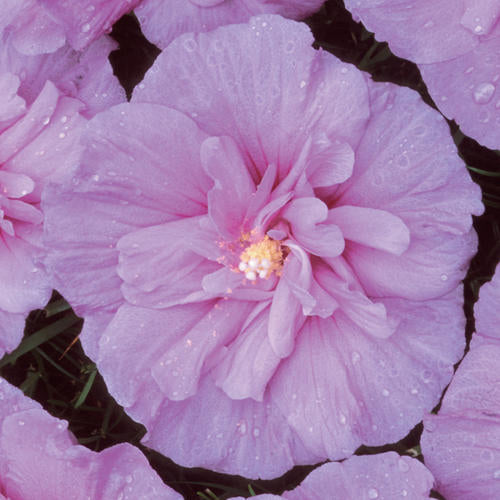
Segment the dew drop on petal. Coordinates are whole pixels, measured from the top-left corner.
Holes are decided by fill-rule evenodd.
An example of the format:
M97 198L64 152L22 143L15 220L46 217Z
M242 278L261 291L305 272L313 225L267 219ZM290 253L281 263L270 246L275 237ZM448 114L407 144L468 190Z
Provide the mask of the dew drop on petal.
M493 476L494 479L500 479L500 469L498 469L494 471Z
M476 103L480 104L484 104L488 103L491 99L496 89L496 88L493 84L488 82L489 83L482 83L476 86L473 92L473 96Z
M400 471L404 472L408 472L409 468L409 466L407 462L403 459L402 458L398 460L398 466Z
M376 489L372 488L371 487L368 491L368 496L370 499L374 499L378 498L378 491Z
M90 29L90 25L89 23L85 23L83 26L82 24L81 31L85 33L89 31Z

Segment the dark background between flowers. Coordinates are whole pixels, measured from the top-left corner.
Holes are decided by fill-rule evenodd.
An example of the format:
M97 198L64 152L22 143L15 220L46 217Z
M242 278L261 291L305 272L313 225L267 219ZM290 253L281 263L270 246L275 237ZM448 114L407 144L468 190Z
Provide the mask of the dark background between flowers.
M33 311L27 320L24 339L18 349L0 360L0 374L44 406L52 415L69 421L69 427L81 444L98 451L117 443L128 442L140 447L153 467L165 482L189 499L224 499L234 496L249 496L262 493L280 493L299 484L315 466L296 467L280 478L270 481L250 481L242 477L224 475L201 469L182 468L163 456L141 445L140 440L145 432L144 427L132 421L109 395L105 385L93 362L85 356L77 337L83 323L59 294L55 291L51 300L43 310ZM321 48L371 74L374 80L388 81L415 89L430 106L434 106L416 65L392 55L386 43L378 43L371 33L355 22L345 9L342 0L329 0L318 13L306 20L314 34L317 48ZM500 257L500 152L487 149L462 134L454 122L450 122L450 131L474 181L481 186L486 213L473 221L479 237L479 250L472 262L465 283L465 310L468 320L466 333L469 340L474 327L472 312L481 284L489 280ZM144 39L134 15L126 15L116 23L111 34L119 45L119 49L111 53L110 58L115 72L129 97L135 85L139 82L160 51ZM419 443L422 428L420 423L400 442L377 448L360 447L356 454L369 454L392 450L421 459ZM443 498L434 492L434 498Z

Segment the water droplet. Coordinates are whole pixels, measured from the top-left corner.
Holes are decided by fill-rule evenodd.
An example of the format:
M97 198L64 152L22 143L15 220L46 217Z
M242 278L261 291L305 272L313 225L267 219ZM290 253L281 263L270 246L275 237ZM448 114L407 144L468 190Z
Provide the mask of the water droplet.
M63 132L62 131L59 135L59 138L62 139L66 137L66 134Z
M96 182L99 181L100 177L98 174L94 174L91 178L92 178L92 180Z
M427 384L431 381L432 376L431 372L427 370L423 370L423 371L421 374L421 378L424 383Z
M498 469L494 471L493 476L494 479L500 479L500 469Z
M50 117L46 117L43 121L42 123L43 125L47 125L50 121Z
M472 66L468 67L465 71L465 74L469 74L473 72L474 71L474 67Z
M427 431L432 433L433 432L436 430L436 424L433 418L431 417L430 419L425 422L424 429Z
M410 392L411 392L411 394L415 395L419 393L417 392L419 392L417 388L412 388Z
M405 497L408 495L408 491L405 489L403 490L402 491L402 496Z
M360 354L358 352L354 351L352 354L351 358L353 363L358 363L361 358Z
M405 154L404 154L399 157L397 162L400 167L404 169L409 167L410 166L410 162L408 156Z
M131 482L132 484L133 479L131 475L127 475L125 478L125 481L130 484Z
M401 457L398 461L398 466L399 470L403 472L407 472L409 470L409 466L407 462L402 458Z
M385 397L388 397L390 393L387 389L383 389L382 391L382 395Z
M340 413L339 422L343 425L345 425L347 420L345 415L341 414Z
M484 104L488 103L491 99L496 89L496 88L493 84L488 82L489 83L482 83L476 86L475 91L474 89L473 95L475 102L479 104Z
M19 426L24 426L25 424L25 422L23 420L19 420L18 423Z
M376 489L372 488L371 487L368 491L368 496L370 499L374 499L378 498L378 491Z
M304 88L306 85L306 81L302 80L299 85L301 87L299 88Z
M245 435L246 433L246 426L245 422L240 422L236 425L238 426L238 430L241 435Z
M196 43L194 39L190 38L189 38L185 40L183 44L185 50L189 52L193 52L196 48Z
M446 274L442 274L440 277L440 278L443 282L448 280L448 276Z
M87 23L83 25L82 24L81 31L85 33L89 31L90 29L90 25L91 24Z
M253 436L257 438L258 436L259 438L260 433L260 429L256 427L257 428L254 428L253 432Z
M423 27L427 29L432 28L434 26L434 22L431 20L427 22L426 22Z

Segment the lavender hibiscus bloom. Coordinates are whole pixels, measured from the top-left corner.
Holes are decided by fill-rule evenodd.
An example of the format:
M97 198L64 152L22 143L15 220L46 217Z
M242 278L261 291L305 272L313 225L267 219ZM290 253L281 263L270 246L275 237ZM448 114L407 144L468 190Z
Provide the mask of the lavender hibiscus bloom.
M327 463L314 470L298 487L290 491L285 491L281 496L268 494L258 495L254 498L265 500L280 499L291 500L323 500L331 498L347 499L390 500L401 498L408 500L420 500L428 498L433 484L433 478L430 472L418 461L407 456L401 457L393 452L367 456L354 456L341 463ZM233 500L243 500L242 496Z
M500 284L500 273L498 269L492 281L481 288L479 300L475 307L477 333L473 337L470 351L463 360L447 391L438 415L429 415L424 420L424 433L422 437L422 448L426 463L436 477L438 490L447 498L459 500L473 500L477 499L492 500L497 499L500 486L500 372L498 368L500 357L500 330L499 326Z
M183 465L206 467L253 477L276 477L294 465L348 457L361 443L380 445L401 439L436 403L465 347L461 281L476 244L470 215L482 213L480 194L457 155L446 122L411 90L372 82L355 68L311 47L312 37L306 26L275 16L263 16L206 34L181 36L162 53L135 92L132 101L95 116L84 139L86 149L73 185L50 188L45 199L47 242L52 250L48 260L59 289L86 320L81 339L88 354L97 361L111 392L130 415L148 427L147 443Z
M19 390L0 378L0 499L20 500L37 499L66 500L109 499L132 500L181 500L181 496L163 483L149 465L146 459L138 449L128 444L119 444L97 453L77 444L75 438L67 431L67 422L51 416L36 402L28 398Z
M500 3L496 0L418 0L345 0L346 7L372 31L380 41L386 40L395 54L417 63L430 93L436 104L446 117L456 120L463 132L489 148L500 149Z
M141 24L141 28L147 38L163 50L176 37L187 32L205 32L223 25L247 22L252 15L263 14L278 14L293 19L302 19L319 9L325 0L142 0L135 12Z

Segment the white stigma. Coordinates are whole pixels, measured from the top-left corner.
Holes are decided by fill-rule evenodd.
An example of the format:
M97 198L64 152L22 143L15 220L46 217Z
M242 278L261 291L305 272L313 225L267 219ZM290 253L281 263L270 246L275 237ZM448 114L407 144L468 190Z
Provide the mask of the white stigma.
M255 280L257 276L255 271L251 270L250 270L245 273L246 280L247 279L251 281L253 281Z
M256 258L252 258L248 261L248 265L251 269L256 270L259 266L259 260Z

